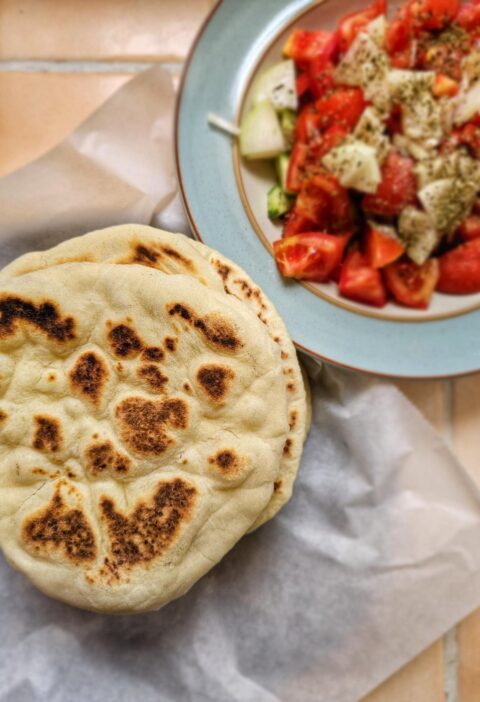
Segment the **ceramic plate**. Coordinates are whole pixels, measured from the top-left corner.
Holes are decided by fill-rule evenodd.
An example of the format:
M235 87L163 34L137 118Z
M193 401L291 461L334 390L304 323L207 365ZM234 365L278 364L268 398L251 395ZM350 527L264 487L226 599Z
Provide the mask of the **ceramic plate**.
M266 212L266 194L274 182L273 168L267 163L244 163L239 156L236 140L208 124L207 115L212 112L237 125L249 104L249 90L258 71L280 59L284 41L294 26L312 29L333 29L342 15L366 7L367 0L329 0L313 3L303 0L264 0L260 2L223 0L211 15L199 36L188 61L178 99L176 119L176 159L180 187L191 226L198 239L221 252L245 269L273 301L286 323L297 347L311 355L346 367L387 376L427 378L462 375L480 370L480 295L452 296L436 294L428 311L411 310L391 303L379 311L338 297L335 284L307 285L282 279L277 270L271 251L271 243L282 235L280 228L268 220Z

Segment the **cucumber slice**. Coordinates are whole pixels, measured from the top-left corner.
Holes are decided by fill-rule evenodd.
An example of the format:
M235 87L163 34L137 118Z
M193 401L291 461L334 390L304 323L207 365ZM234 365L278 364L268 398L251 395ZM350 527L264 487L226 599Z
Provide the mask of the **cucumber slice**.
M268 99L273 106L278 112L285 109L296 110L298 107L298 101L296 91L296 79L294 61L290 59L272 65L259 75L254 85L253 90L252 97L254 105L264 101Z
M274 158L282 153L286 150L286 144L276 112L269 101L264 101L254 106L247 114L243 120L240 132L240 149L241 155L248 159L267 159Z
M292 202L278 184L272 187L267 196L267 201L268 215L271 220L275 220L290 210Z
M286 194L287 192L286 182L289 164L290 156L289 154L283 153L277 157L276 162L276 168L279 182L282 189Z
M283 110L280 114L280 125L286 141L289 145L293 145L294 140L295 136L295 131L297 119L296 113L291 110Z

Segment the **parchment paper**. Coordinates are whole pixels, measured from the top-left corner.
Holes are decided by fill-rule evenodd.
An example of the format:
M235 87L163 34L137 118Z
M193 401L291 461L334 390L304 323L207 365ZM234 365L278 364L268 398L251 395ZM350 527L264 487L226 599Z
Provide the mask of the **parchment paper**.
M393 386L307 361L313 389L314 417L294 496L277 518L244 540L184 597L155 614L113 618L84 613L46 598L0 559L0 702L98 702L151 702L355 702L480 604L480 493L432 427ZM62 238L108 224L131 221L155 222L175 231L188 228L175 193L171 137L173 94L169 76L156 67L129 82L65 142L43 158L0 181L0 232L2 263L27 250L49 246Z

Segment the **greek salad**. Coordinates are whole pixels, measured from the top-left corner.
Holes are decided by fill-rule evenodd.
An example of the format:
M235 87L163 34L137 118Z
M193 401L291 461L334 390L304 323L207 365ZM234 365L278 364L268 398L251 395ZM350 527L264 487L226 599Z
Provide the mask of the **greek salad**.
M241 122L240 151L244 159L274 159L278 180L268 194L268 216L282 225L282 237L273 245L279 271L286 277L323 283L335 280L343 297L381 308L390 298L403 306L426 309L435 290L451 294L480 293L480 0L460 4L459 0L409 0L388 21L386 0L377 0L363 11L343 17L334 33L295 29L283 48L284 59L264 70L254 83L250 108Z

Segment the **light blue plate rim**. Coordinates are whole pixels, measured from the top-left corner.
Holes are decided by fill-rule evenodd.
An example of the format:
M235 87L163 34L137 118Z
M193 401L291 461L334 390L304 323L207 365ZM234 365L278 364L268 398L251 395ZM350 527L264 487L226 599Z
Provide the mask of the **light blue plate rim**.
M279 275L274 261L254 231L243 205L236 182L231 138L208 125L207 114L212 112L234 122L246 86L259 56L290 21L303 11L318 4L307 0L221 0L208 17L198 36L187 61L178 94L175 118L175 158L179 185L189 222L195 236L237 263L263 288L283 318L297 347L312 356L343 367L382 376L415 379L447 378L471 374L480 371L480 309L454 317L428 321L424 323L376 319L346 310L316 296L300 285L284 282Z

